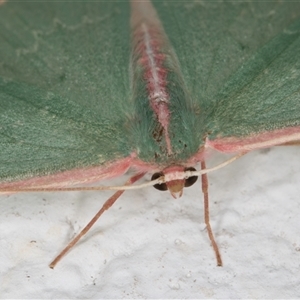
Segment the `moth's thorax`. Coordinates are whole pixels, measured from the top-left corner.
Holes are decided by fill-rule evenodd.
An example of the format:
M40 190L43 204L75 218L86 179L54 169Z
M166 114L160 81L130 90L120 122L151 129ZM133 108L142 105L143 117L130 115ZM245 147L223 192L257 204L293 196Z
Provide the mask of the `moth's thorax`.
M188 145L184 138L184 128L178 128L184 126L181 116L183 111L188 111L188 105L186 89L181 73L178 60L174 51L163 28L162 24L151 3L147 1L139 2L132 1L131 31L132 39L131 69L132 73L132 92L137 114L136 119L140 119L144 124L146 133L142 140L145 145L138 145L139 148L152 148L155 156L149 159L162 160L184 152Z

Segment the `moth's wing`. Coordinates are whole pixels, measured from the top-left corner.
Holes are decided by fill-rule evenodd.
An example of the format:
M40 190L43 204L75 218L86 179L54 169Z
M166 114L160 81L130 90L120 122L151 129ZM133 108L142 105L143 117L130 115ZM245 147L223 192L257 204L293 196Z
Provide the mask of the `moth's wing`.
M232 152L273 146L300 140L300 57L299 53L300 47L300 17L268 41L253 54L229 79L218 94L211 114L212 122L210 126L209 144L216 149L226 152Z
M234 1L218 2L200 1L177 3L165 1L157 7L165 29L178 56L184 79L195 105L195 110L199 117L199 129L202 133L203 139L208 136L208 143L213 147L223 151L231 151L246 150L273 145L294 140L300 140L300 57L299 53L300 45L300 2L271 1L239 2ZM199 145L204 142L200 140Z
M126 120L133 110L130 102L128 69L129 63L129 6L125 3L57 2L24 2L12 3L8 1L0 6L0 181L8 181L52 174L76 168L83 168L105 164L130 156L130 142L126 130Z

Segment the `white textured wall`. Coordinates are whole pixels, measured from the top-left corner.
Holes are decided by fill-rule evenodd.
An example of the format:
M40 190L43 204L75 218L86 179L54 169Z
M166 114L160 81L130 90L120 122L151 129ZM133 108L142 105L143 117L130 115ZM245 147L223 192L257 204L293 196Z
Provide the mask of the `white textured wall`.
M168 194L151 189L127 192L102 218L88 234L52 271L47 265L75 233L87 223L108 196L109 192L51 193L22 194L0 197L0 298L183 298L300 298L300 147L280 147L269 150L253 152L227 167L210 175L211 222L222 254L224 268L216 267L214 253L209 243L203 219L202 198L198 184L186 190L182 199L175 200Z

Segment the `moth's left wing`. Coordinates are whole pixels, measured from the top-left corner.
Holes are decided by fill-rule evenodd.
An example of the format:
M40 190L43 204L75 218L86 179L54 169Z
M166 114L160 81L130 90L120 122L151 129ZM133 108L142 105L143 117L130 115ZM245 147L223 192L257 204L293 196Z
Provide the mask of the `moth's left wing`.
M132 111L129 87L130 30L129 25L130 9L128 3L37 1L32 2L22 1L17 3L9 0L0 5L0 181L5 182L26 181L25 186L31 181L32 185L52 184L74 183L91 179L111 176L123 172L128 168L131 149L130 139L126 133L126 122ZM113 163L115 168L105 168Z

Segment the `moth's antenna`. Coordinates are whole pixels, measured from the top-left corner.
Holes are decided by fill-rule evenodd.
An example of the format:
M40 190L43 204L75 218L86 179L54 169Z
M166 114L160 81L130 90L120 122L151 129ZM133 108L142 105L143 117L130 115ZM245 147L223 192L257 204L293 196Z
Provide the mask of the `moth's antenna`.
M180 178L177 179L183 179L188 178L194 176L198 176L212 172L222 168L230 164L247 153L248 152L241 152L235 156L216 166L215 167L202 169L199 171L186 171L182 172L186 175L186 177Z
M59 188L43 187L34 188L30 187L26 188L26 187L19 189L20 188L2 189L0 187L0 192L10 193L21 192L43 192L66 191L88 191L111 190L116 190L121 191L139 189L143 188L157 184L161 184L170 181L169 174L160 177L154 180L144 183L136 185L126 186L127 185L119 186L106 186L84 187L63 187ZM197 171L187 171L177 172L176 177L172 176L172 180L177 179L186 179L193 176L198 176L209 173L224 167L229 164L236 160L248 152L242 152L220 164L214 167L201 170Z

